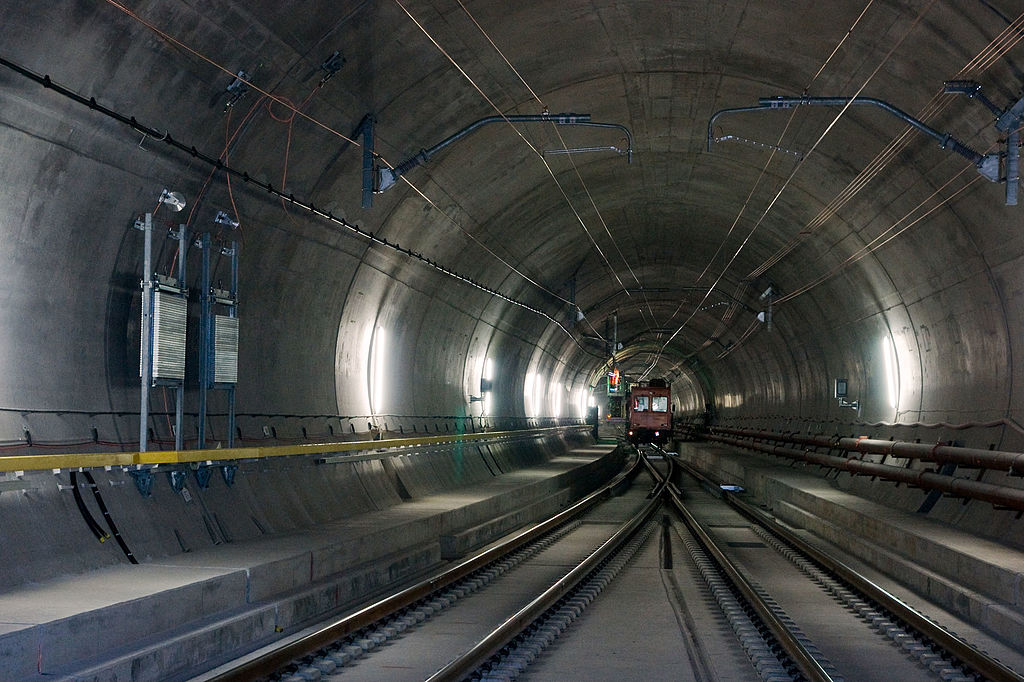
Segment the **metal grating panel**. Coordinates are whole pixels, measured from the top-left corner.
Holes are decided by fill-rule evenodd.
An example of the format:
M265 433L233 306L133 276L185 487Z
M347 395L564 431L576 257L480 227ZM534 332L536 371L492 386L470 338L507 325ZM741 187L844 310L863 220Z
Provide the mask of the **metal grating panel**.
M214 383L237 383L238 329L238 319L220 315L214 315Z
M156 292L154 298L153 375L154 379L171 379L184 380L185 370L185 356L187 313L187 303L183 297L163 292Z

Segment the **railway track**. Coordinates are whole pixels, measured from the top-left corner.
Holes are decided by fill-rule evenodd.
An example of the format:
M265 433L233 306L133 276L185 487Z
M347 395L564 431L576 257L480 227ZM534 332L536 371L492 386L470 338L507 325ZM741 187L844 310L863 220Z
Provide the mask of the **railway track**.
M973 680L1024 680L1021 674L962 639L839 560L806 542L800 535L774 522L768 515L729 493L699 496L699 480L706 490L719 488L686 467L686 474L693 477L686 493L671 484L665 490L685 525L682 539L763 679L850 680L898 679L937 679L953 682Z
M662 461L641 460L647 472L629 488L626 475L563 513L421 583L289 643L244 659L201 679L346 680L511 680L525 674L532 680L645 678L649 679L876 680L1024 680L1017 672L968 644L846 566L776 526L756 508L706 492L711 486L685 476L681 487L671 482L676 464L667 452L648 450ZM656 620L654 609L638 607L631 613L624 585L643 585L661 605L670 602L676 620ZM626 641L633 647L647 645L646 658L621 656Z
M476 659L481 666L517 635L506 621L529 623L540 617L549 628L562 621L564 614L546 614L547 608L571 593L582 580L589 595L614 570L629 542L644 526L661 501L636 490L608 501L616 490L625 489L642 468L638 458L632 468L593 494L554 517L428 579L339 620L328 623L285 645L275 646L222 667L198 679L218 681L264 679L297 680L320 679L344 669L345 679L457 679L462 669ZM612 508L611 517L597 522L587 522L599 510Z

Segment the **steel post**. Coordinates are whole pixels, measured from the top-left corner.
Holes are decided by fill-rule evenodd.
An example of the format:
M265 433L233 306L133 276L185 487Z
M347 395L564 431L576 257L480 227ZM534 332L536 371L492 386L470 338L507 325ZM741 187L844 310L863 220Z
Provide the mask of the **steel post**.
M152 383L153 339L153 301L154 285L152 279L152 214L146 213L144 219L144 256L142 288L141 346L140 359L141 363L140 376L140 402L139 451L147 451L148 441L149 390Z
M210 382L211 341L210 337L212 332L211 317L212 306L210 276L210 261L211 239L209 233L204 233L201 239L202 260L201 279L200 359L199 403L198 428L198 448L205 449L206 439L207 393Z

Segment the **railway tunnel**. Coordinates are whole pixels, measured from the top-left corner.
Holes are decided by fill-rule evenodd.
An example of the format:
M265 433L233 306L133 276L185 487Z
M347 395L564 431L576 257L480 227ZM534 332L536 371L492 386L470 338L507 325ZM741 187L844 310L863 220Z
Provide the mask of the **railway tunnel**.
M835 540L896 513L985 544L953 551L891 527L873 539L928 570L908 582L935 585L978 626L1024 643L1022 554L1024 254L1017 159L1024 116L1024 14L1009 0L550 2L384 0L351 2L57 0L3 5L0 53L0 451L0 678L77 674L115 657L141 680L189 674L344 605L330 576L359 573L377 591L461 553L469 529L505 532L532 519L516 509L557 509L598 486L625 458L605 415L597 441L584 425L612 370L630 381L668 381L680 456L719 482L738 484L786 520ZM148 642L286 593L306 599L233 621L211 644L191 645L192 667L162 667ZM326 538L355 516L413 524L341 550ZM868 504L813 522L811 508L809 480ZM412 523L401 509L455 498L442 521ZM519 475L521 487L478 499L464 490ZM402 532L421 539L398 549Z

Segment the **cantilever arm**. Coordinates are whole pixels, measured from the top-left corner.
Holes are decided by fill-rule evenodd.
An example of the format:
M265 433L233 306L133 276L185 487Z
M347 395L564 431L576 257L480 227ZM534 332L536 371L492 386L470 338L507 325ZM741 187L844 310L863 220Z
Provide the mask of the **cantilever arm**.
M710 153L713 140L713 125L716 119L724 114L773 109L786 109L801 106L821 106L842 107L856 105L865 105L878 107L902 120L916 129L936 139L942 149L949 149L972 162L983 177L994 182L999 182L999 154L982 155L949 134L943 134L884 100L866 97L807 97L777 96L759 98L759 106L727 109L716 112L708 122L708 149Z
M397 179L413 168L424 163L448 146L487 124L505 122L509 123L528 122L546 122L567 126L584 126L620 129L624 131L628 139L627 156L631 164L633 145L633 137L628 128L619 124L590 122L591 114L560 113L558 114L536 114L489 116L476 121L429 148L422 150L393 168L382 168L378 170L376 192L381 193L397 183Z

